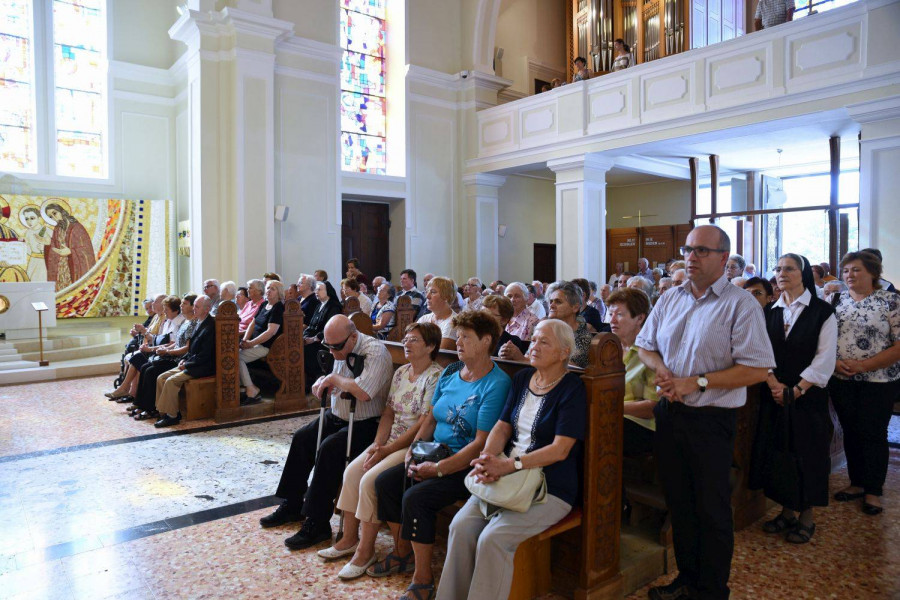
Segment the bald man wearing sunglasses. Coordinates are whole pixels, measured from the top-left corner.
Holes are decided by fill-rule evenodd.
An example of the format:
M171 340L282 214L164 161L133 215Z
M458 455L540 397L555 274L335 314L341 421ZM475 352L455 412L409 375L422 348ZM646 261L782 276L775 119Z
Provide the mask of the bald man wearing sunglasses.
M322 345L335 360L331 373L319 378L312 387L314 395L331 404L321 420L322 440L316 454L320 419L316 418L294 434L276 495L284 501L274 512L260 520L262 527L272 527L295 521L305 520L299 532L285 540L285 544L293 550L308 548L331 537L330 517L333 510L333 504L341 484L345 465L349 422L350 400L341 396L347 393L357 399L350 458L355 458L374 441L380 416L383 411L394 368L389 353L383 342L359 332L345 315L335 315L326 323ZM355 377L351 366L362 359L363 371ZM314 466L313 481L306 485Z

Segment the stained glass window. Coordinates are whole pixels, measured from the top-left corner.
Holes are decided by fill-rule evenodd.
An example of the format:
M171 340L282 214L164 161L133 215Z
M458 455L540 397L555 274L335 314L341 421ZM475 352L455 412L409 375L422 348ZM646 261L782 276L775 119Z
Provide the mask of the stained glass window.
M0 171L25 172L37 172L35 119L34 62L34 39L32 17L32 0L0 0Z
M56 124L56 168L58 174L83 177L104 177L106 173L105 144L107 117L107 100L106 96L108 63L106 55L106 30L104 8L104 0L53 0L54 99Z
M342 170L349 171L385 174L386 170L385 34L386 0L340 0L341 45L344 50L341 65L341 138Z

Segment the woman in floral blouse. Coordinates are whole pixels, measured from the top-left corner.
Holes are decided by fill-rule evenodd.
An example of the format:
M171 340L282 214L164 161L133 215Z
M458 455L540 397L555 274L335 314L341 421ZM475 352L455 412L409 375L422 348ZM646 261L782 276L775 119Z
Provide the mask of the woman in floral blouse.
M863 498L863 512L870 515L882 513L881 497L888 466L889 450L887 438L887 429L900 386L900 295L881 289L879 282L883 267L877 256L868 251L847 253L840 263L843 280L850 290L833 299L838 323L838 335L836 371L829 384L829 391L844 433L844 442L850 485L833 496L838 502Z
M439 327L430 323L413 323L407 327L403 341L404 354L409 363L398 368L393 375L388 401L380 420L375 442L349 465L344 473L343 486L336 506L344 512L344 537L333 546L318 553L321 557L330 560L352 555L352 560L337 573L340 579L352 579L363 575L376 558L374 545L380 524L377 514L375 479L384 471L403 462L408 448L420 428L422 415L430 412L432 397L442 369L434 360L440 348L442 334ZM361 537L357 533L362 522Z

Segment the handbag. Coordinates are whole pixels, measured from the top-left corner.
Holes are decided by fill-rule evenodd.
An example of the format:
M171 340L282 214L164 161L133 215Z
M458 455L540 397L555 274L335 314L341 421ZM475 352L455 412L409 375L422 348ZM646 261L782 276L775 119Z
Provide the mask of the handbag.
M420 464L426 462L431 462L435 463L451 456L452 452L448 445L437 442L418 440L412 445L411 452L411 462L415 464Z
M474 470L465 477L465 485L472 495L479 499L479 506L485 518L490 518L501 510L509 510L522 513L527 512L533 504L544 504L547 500L547 489L545 477L542 468L532 468L519 470L504 476L492 483L477 482Z
M772 449L766 466L767 476L764 488L766 496L778 503L790 509L799 510L803 508L803 488L802 461L793 448L793 437L792 433L794 414L794 394L792 388L786 387L784 391L784 404L782 413L779 417L778 424L782 427L780 432L782 444Z

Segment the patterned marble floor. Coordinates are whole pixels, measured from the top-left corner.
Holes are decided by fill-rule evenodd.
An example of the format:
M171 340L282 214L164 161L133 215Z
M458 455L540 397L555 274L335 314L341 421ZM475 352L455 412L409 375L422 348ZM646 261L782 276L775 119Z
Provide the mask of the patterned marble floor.
M234 598L397 599L409 582L408 576L340 583L335 576L343 563L324 563L312 552L289 552L282 542L296 527L262 530L257 523L276 485L292 431L306 418L299 417L207 431L22 457L26 453L151 434L157 431L119 415L122 408L101 398L109 378L95 378L0 389L4 409L0 417L0 598L94 599ZM792 546L754 526L737 533L731 584L734 598L774 599L825 598L900 598L900 449L892 449L883 516L865 517L856 503L835 503L817 513L817 533L807 546ZM834 490L846 484L846 474L842 471L831 476ZM382 531L377 544L381 555L389 549L388 536ZM439 577L443 553L440 541L434 562ZM629 596L629 600L646 599L646 587ZM181 425L189 429L209 423ZM671 580L667 575L653 584Z

